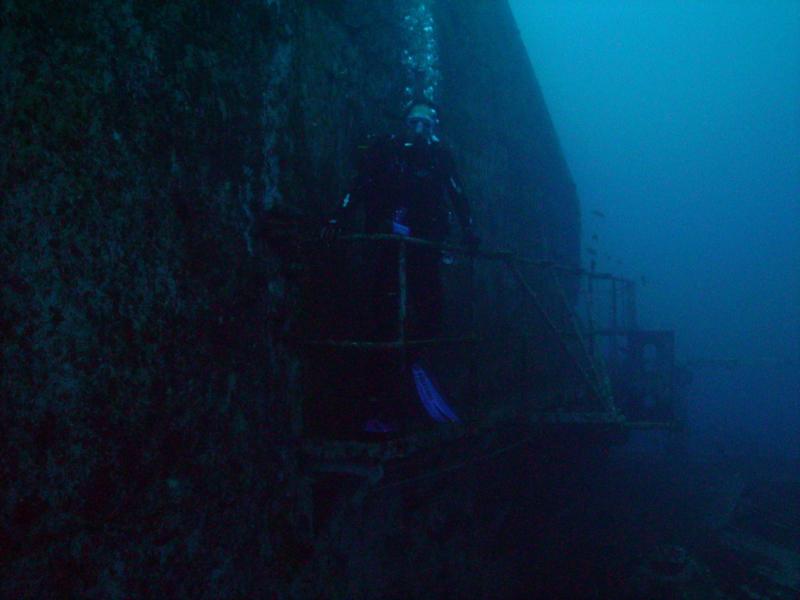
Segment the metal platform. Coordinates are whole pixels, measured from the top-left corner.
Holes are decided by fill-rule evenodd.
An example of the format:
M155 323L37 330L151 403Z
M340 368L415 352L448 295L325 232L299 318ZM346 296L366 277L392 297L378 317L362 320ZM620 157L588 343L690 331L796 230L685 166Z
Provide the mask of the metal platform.
M398 372L405 372L408 354L414 350L452 347L463 348L470 365L468 395L480 397L474 380L479 348L501 339L479 335L476 323L474 261L481 260L496 264L516 281L520 298L537 323L537 331L503 337L504 341L548 338L558 371L569 372L568 381L556 384L555 401L539 402L548 395L523 382L513 398L489 397L477 404L488 409L470 412L463 423L423 424L391 433L370 434L332 429L325 432L325 423L310 430L301 426L295 432L307 456L326 461L361 459L383 461L406 457L417 451L512 425L533 429L560 427L595 429L674 429L679 419L673 408L672 370L674 366L673 333L640 331L635 325L635 286L632 281L608 274L564 266L551 261L520 258L509 252L476 252L460 247L401 235L348 235L339 240L349 244L397 244L397 298L396 339L380 340L327 338L304 341L305 347L313 351L322 368L326 368L337 353L381 354L396 360ZM470 277L468 305L470 328L466 336L410 340L406 262L407 249L411 244L462 255ZM581 323L566 297L559 278L563 276L582 278L591 286L609 283L612 292L610 322L604 327ZM333 401L313 395L304 402L321 405L331 401L335 407L352 405L341 396ZM508 355L508 363L523 369L532 367L526 357ZM298 423L307 422L308 410L300 406ZM528 279L522 269L539 274L535 285ZM626 407L639 410L628 415ZM647 354L654 347L655 359ZM626 361L618 360L624 350ZM659 409L650 411L648 402ZM554 405L543 410L542 404Z

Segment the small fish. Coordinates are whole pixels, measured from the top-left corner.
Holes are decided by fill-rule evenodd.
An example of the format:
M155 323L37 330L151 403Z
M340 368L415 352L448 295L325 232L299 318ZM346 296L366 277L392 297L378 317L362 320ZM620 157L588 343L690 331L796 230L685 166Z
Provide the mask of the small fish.
M605 213L599 210L592 210L591 214L599 218L604 218L606 217Z

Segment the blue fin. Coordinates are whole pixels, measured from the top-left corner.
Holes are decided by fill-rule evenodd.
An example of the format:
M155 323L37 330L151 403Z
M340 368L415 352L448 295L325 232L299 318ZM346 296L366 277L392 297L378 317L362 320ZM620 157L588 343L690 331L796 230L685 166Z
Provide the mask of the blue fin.
M459 422L460 420L458 417L447 403L443 396L439 391L431 377L426 377L427 380L425 384L429 389L431 395L439 411L452 422Z
M460 422L459 418L449 406L431 379L423 368L416 362L411 368L418 394L426 410L431 417L438 422L442 423L447 422Z
M440 411L431 395L429 390L425 383L426 376L423 370L416 364L412 366L412 373L417 392L424 408L431 418L440 423L444 423L448 420Z

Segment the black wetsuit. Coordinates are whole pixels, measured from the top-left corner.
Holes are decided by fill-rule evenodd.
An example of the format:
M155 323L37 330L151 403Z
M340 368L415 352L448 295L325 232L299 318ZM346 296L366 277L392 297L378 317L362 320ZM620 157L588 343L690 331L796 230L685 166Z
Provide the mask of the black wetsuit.
M451 153L438 142L409 144L394 136L386 136L376 141L363 157L355 182L342 207L342 213L348 213L361 206L365 209L365 228L368 233L396 233L395 222L400 221L408 228L407 236L442 242L448 235L451 208L458 219L465 237L473 236L469 206L458 182ZM443 293L440 270L441 251L410 244L407 251L408 310L409 314L407 333L409 338L428 338L438 336L441 330ZM373 282L373 308L377 339L396 339L398 331L398 275L397 244L383 244L376 254L375 274Z

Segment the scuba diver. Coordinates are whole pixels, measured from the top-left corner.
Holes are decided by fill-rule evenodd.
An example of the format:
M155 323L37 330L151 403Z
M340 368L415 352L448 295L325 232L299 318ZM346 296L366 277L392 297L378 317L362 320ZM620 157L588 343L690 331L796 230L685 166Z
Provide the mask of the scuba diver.
M405 128L402 134L382 136L367 150L359 164L358 173L336 214L323 228L322 237L330 241L339 235L343 224L358 210L365 210L365 233L402 235L442 243L449 234L451 213L457 217L465 246L474 252L480 241L475 234L469 205L458 179L452 155L443 145L437 135L439 120L437 107L425 98L409 104L404 115ZM432 339L442 333L443 291L441 276L442 253L439 249L408 243L406 258L408 316L406 334L408 339ZM373 335L379 341L397 340L398 336L398 243L381 243L375 258L371 295ZM426 371L420 366L418 349L407 354L418 395L430 417L439 422L459 420L442 398ZM379 384L385 382L379 367L372 376ZM372 430L385 431L376 419Z
M323 229L323 238L335 238L341 230L341 224L360 208L364 208L366 233L398 234L443 243L449 232L451 208L460 223L464 245L474 250L480 242L474 231L469 205L457 177L452 156L436 135L438 124L438 109L426 99L410 103L405 114L405 129L402 135L389 135L379 138L367 151L360 162L358 175L336 214ZM422 339L434 338L440 333L442 311L441 250L410 244L407 251L407 274L409 318L408 337ZM397 334L397 244L384 245L376 263L372 299L376 339L388 340Z

